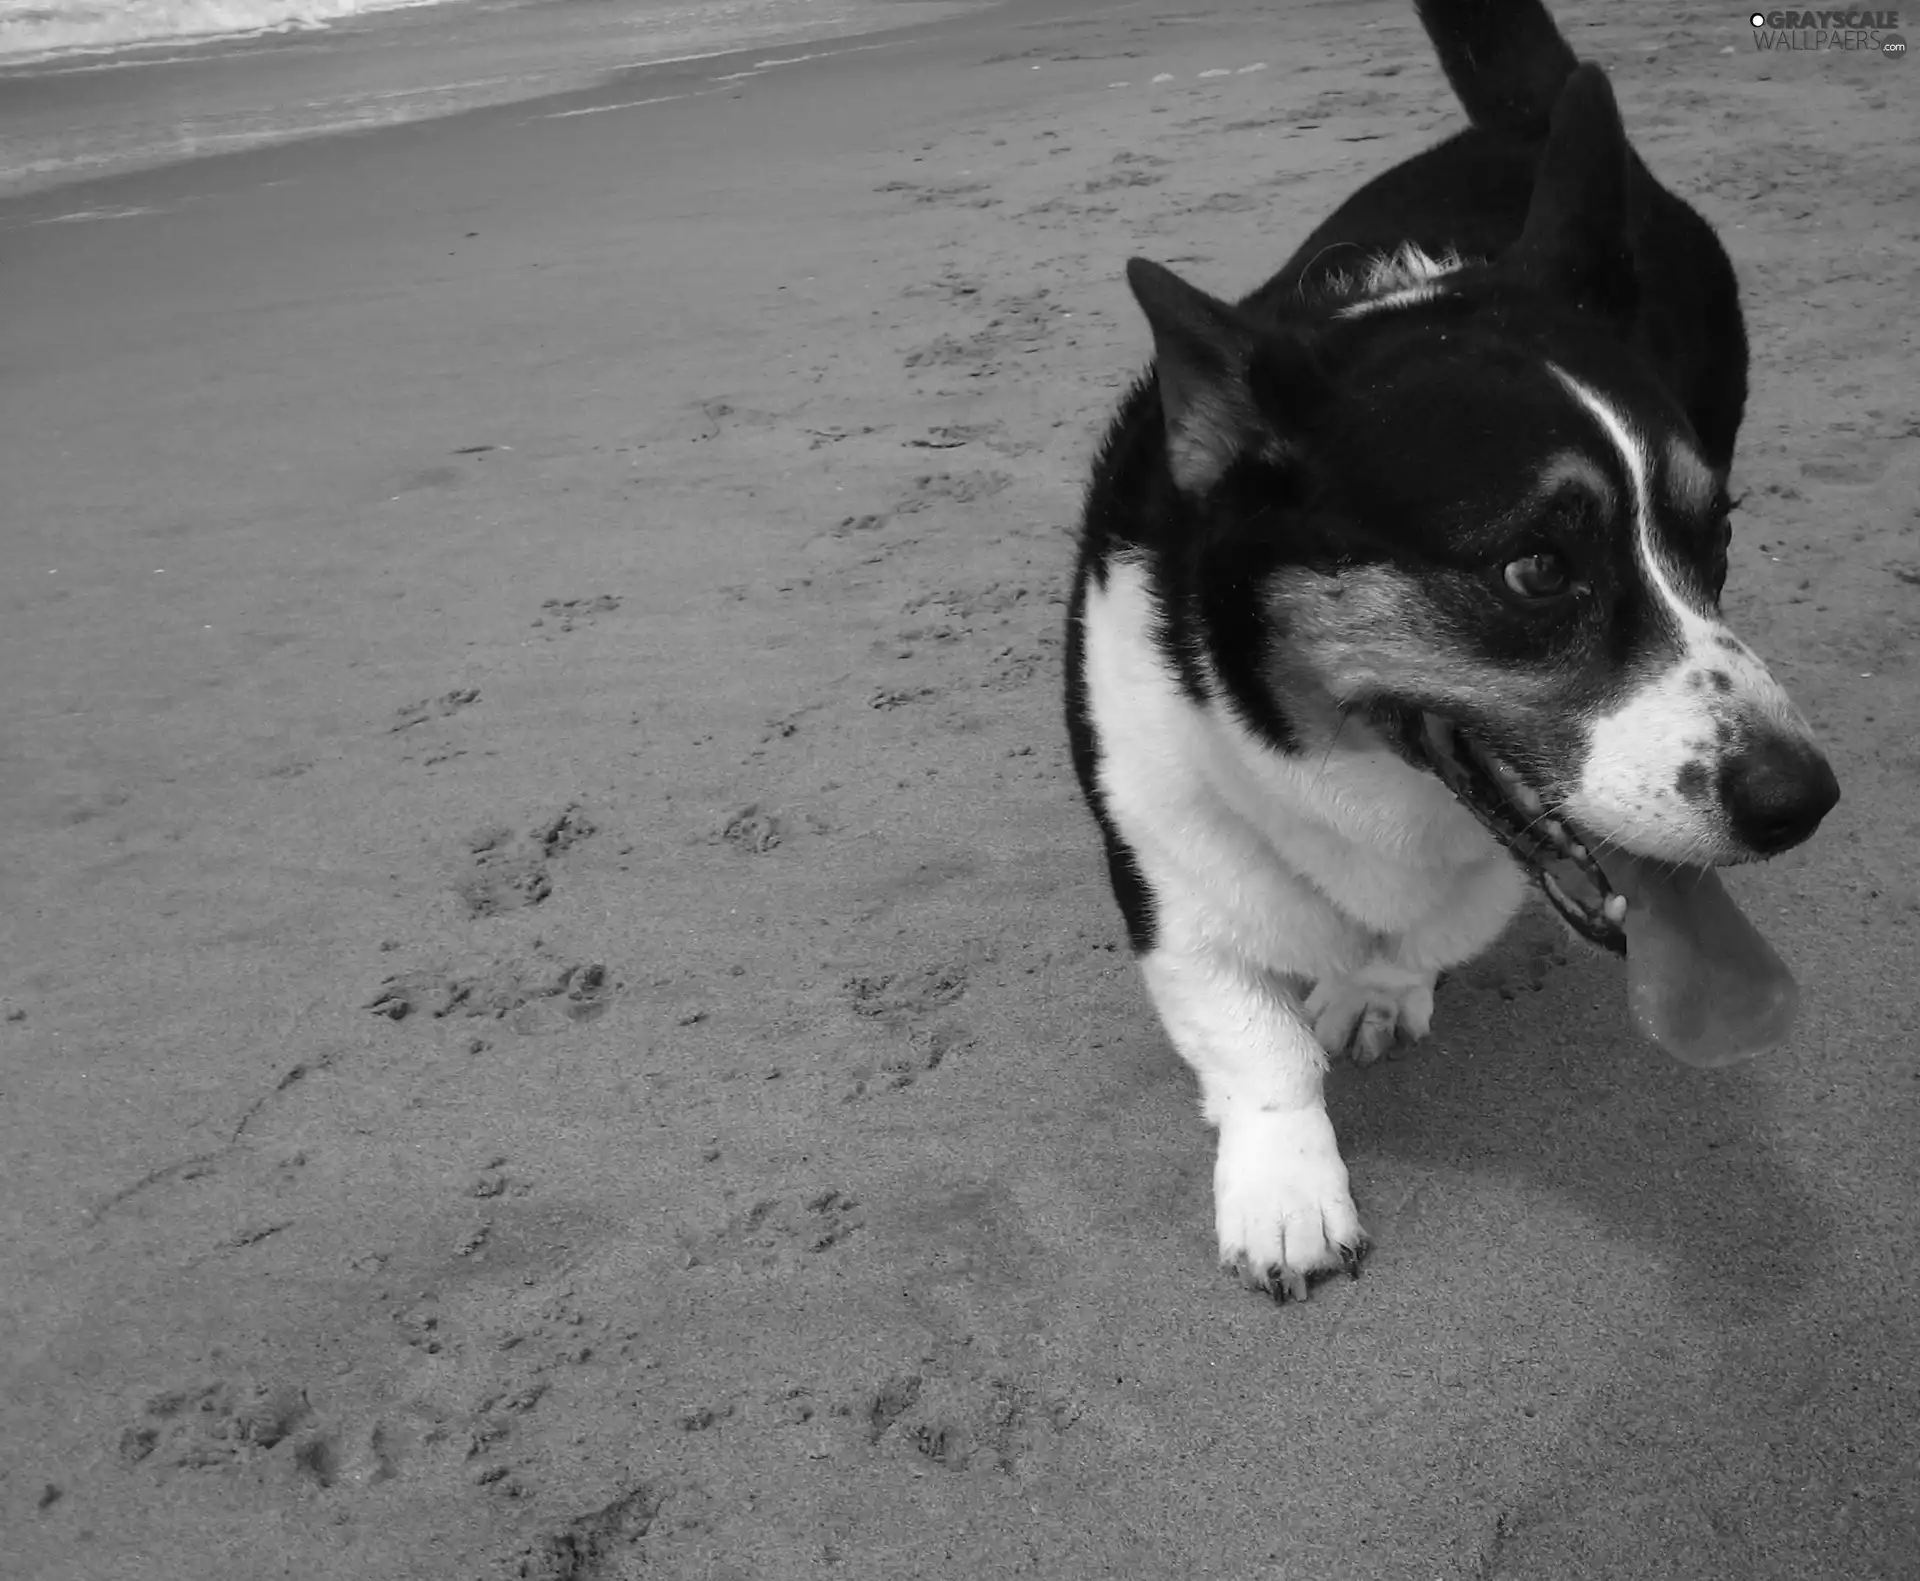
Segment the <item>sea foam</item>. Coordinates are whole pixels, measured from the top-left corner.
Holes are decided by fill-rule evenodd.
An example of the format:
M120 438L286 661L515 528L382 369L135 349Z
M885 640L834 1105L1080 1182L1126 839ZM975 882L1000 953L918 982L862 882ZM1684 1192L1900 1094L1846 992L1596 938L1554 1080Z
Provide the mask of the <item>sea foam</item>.
M436 3L432 0L0 0L0 62L17 63L35 58L167 42L321 28L334 21L360 13Z

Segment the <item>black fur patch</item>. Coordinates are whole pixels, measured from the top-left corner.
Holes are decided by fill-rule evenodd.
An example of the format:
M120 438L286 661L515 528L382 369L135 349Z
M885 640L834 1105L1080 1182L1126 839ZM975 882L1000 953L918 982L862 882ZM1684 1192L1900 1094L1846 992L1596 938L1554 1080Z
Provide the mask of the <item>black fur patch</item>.
M1156 929L1155 904L1135 857L1111 819L1097 777L1099 746L1090 715L1085 680L1083 620L1088 580L1104 581L1104 575L1083 557L1070 602L1065 649L1066 693L1065 710L1071 757L1084 796L1101 832L1112 887L1135 954L1145 954L1153 948Z
M1475 125L1367 183L1311 234L1277 275L1234 306L1178 295L1193 290L1155 270L1147 310L1196 350L1180 367L1182 401L1206 398L1205 377L1237 381L1204 408L1248 426L1236 460L1175 483L1157 382L1151 372L1128 393L1098 455L1086 497L1067 649L1067 710L1076 768L1105 840L1115 888L1136 949L1151 947L1154 900L1100 801L1079 625L1088 587L1123 553L1144 563L1160 614L1154 642L1188 698L1201 707L1224 702L1274 750L1303 750L1297 712L1274 677L1310 655L1270 594L1292 572L1335 577L1385 567L1419 590L1420 627L1400 646L1416 657L1379 697L1334 699L1342 706L1466 706L1461 677L1477 678L1472 727L1551 783L1574 734L1567 721L1599 711L1675 650L1675 632L1636 560L1632 481L1591 415L1547 369L1548 360L1623 414L1658 458L1670 437L1686 442L1724 479L1746 398L1746 342L1732 269L1709 225L1655 181L1625 140L1605 77L1576 63L1537 0L1421 0L1420 11ZM1714 601L1725 575L1724 510L1705 523L1667 506L1656 525L1675 571ZM1547 553L1570 565L1575 588L1559 602L1515 596L1501 574L1511 560ZM1578 487L1542 499L1540 481L1571 450L1612 480L1612 510ZM1399 254L1399 278L1424 283L1372 311L1355 311L1373 263ZM1402 249L1471 260L1438 277Z

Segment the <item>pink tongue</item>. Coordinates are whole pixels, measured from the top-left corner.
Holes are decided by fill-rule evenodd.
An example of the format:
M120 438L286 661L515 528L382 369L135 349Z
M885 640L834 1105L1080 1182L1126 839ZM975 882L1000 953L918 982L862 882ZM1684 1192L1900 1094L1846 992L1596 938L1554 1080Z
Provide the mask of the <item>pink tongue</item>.
M1608 882L1629 901L1626 916L1630 1016L1636 1028L1684 1063L1697 1067L1719 1067L1752 1057L1785 1039L1797 1014L1799 991L1784 963L1747 920L1711 869L1679 868L1613 852L1604 861Z

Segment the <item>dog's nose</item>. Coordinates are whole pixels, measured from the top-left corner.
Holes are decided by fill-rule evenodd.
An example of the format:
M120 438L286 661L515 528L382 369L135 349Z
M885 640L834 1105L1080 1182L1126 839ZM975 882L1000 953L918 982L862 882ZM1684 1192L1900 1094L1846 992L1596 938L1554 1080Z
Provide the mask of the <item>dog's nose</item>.
M1721 778L1722 796L1737 838L1763 856L1785 851L1809 838L1840 797L1837 781L1823 754L1806 742L1781 735L1766 735L1748 745L1725 764Z

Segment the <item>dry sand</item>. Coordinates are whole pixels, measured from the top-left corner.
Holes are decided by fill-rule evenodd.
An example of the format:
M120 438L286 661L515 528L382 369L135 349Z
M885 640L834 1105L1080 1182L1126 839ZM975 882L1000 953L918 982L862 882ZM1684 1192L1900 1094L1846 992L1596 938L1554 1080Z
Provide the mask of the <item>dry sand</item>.
M1018 5L720 85L711 62L560 100L176 168L0 207L5 936L0 979L6 1397L0 1432L0 1573L29 1578L704 1577L1896 1578L1920 1574L1915 738L1919 68L1864 56L1756 56L1742 16L1635 1L1573 16L1576 46L1614 68L1630 124L1653 165L1722 227L1748 289L1757 361L1730 606L1831 740L1847 798L1814 845L1735 882L1808 991L1794 1045L1735 1072L1691 1075L1629 1042L1617 964L1566 951L1537 916L1453 985L1417 1058L1336 1079L1330 1100L1379 1249L1364 1277L1282 1310L1213 1268L1209 1137L1134 976L1064 756L1056 699L1069 529L1092 439L1147 346L1119 269L1142 251L1225 293L1252 287L1349 187L1458 123L1406 5Z

